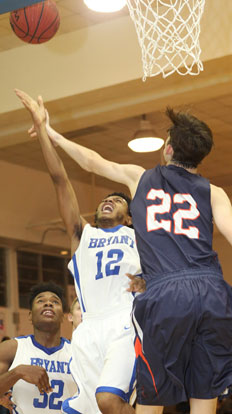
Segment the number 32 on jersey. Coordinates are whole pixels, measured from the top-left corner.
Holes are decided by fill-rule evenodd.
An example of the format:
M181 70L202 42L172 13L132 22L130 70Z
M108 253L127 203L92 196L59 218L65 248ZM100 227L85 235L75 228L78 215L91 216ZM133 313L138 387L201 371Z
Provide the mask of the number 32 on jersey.
M147 207L147 232L154 231L159 229L163 229L168 232L174 232L174 234L184 235L190 238L195 239L199 239L199 229L194 226L183 227L183 221L187 219L188 221L197 219L200 215L196 202L190 194L175 193L172 201L170 194L163 191L164 190L151 189L147 195L147 200L156 200L157 198L160 200L160 204L154 204ZM177 204L181 204L188 203L188 208L184 209L178 208L172 215L172 220L161 219L160 215L167 213L170 213L171 209L172 203ZM156 217L158 213L160 217Z

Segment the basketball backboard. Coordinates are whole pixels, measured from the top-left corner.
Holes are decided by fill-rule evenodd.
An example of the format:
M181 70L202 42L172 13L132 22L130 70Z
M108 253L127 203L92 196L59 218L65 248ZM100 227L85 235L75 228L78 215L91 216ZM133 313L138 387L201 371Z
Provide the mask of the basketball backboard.
M27 6L37 3L38 3L42 0L0 0L0 14L3 14L11 11L14 10L26 7Z

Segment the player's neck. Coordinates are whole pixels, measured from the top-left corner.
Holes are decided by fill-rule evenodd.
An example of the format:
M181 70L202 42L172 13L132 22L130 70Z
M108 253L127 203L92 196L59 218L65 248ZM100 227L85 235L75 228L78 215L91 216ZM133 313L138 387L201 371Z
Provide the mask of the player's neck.
M57 332L56 333L48 332L41 331L37 329L35 329L34 332L34 337L36 341L37 342L41 345L47 348L49 348L56 347L60 345L60 330Z
M117 220L116 220L109 218L101 218L97 223L97 227L106 229L109 228L113 228L119 225L123 225L123 223L122 223Z
M186 168L186 167L182 165L177 162L173 161L170 161L165 164L167 165L174 165L178 167L183 168L187 171L193 174L197 174L197 168Z

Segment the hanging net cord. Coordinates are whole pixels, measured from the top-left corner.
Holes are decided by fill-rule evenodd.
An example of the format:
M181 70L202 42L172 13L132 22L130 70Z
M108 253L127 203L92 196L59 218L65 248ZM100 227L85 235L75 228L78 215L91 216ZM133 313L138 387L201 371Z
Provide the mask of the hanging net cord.
M197 75L204 69L200 57L201 51L199 42L200 28L200 21L204 10L205 0L127 0L128 9L135 26L138 38L142 51L142 57L144 78L154 76L162 73L164 78L176 72L182 75L190 74Z

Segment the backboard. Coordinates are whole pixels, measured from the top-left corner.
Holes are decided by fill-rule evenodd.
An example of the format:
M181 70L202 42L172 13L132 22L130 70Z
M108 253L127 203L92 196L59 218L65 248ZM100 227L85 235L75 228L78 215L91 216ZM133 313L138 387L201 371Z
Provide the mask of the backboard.
M11 11L14 10L26 7L27 6L37 3L38 3L42 0L0 0L0 14L3 14Z

